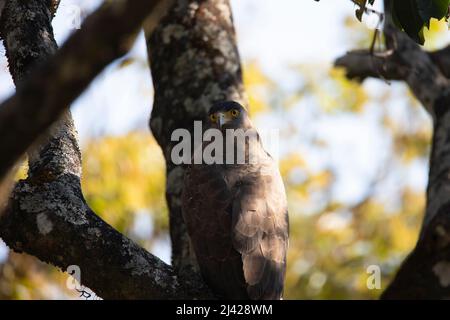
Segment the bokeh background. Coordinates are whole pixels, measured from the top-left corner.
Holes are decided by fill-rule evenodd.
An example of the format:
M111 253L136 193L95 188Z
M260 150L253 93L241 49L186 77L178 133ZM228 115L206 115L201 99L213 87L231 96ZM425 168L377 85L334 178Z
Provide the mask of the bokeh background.
M280 168L287 188L291 226L291 233L285 299L375 299L389 282L398 266L416 242L424 208L432 121L402 83L389 83L378 80L368 80L362 85L346 80L343 71L332 67L333 60L353 48L369 47L377 17L365 16L362 24L354 16L355 6L348 0L316 2L312 0L231 0L244 72L245 84L250 100L252 118L260 130L280 129L279 152ZM131 53L108 67L73 105L72 109L80 136L83 156L83 190L89 204L104 220L170 264L167 210L164 197L165 173L162 154L148 129L153 93L144 39L141 33ZM66 288L67 275L29 256L12 253L0 239L0 299L83 299L78 292ZM64 0L53 23L56 39L60 45L73 32L74 16L80 10L81 20L100 4L100 0ZM450 36L445 22L434 21L426 36L428 49L440 48L450 43ZM0 102L8 97L14 90L2 45L0 51ZM366 285L369 265L378 265L382 270L381 290L369 290ZM26 175L25 163L17 178Z

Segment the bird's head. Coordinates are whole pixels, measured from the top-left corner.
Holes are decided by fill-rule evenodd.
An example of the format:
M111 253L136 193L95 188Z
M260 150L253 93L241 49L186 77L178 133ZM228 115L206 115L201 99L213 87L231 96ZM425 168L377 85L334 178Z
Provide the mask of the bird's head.
M208 115L208 121L211 128L215 128L220 130L229 129L245 129L253 127L248 116L247 110L243 106L237 102L233 101L222 101L214 104L210 109Z

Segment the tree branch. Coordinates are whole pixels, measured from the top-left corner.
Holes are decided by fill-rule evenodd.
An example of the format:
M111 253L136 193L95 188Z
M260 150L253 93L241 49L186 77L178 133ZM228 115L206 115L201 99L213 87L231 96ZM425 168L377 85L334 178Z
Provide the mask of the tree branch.
M348 53L335 61L335 66L345 68L348 79L356 79L361 81L369 77L391 80L404 80L409 86L411 90L416 97L433 116L433 105L443 92L448 89L449 81L446 76L450 71L450 62L448 58L443 58L449 52L447 48L431 54L424 51L413 41L405 34L396 29L388 29L388 35L394 40L396 48L393 52L386 52L373 54L366 50L356 50ZM439 61L439 65L436 65L434 61Z
M14 250L20 252L24 251L56 266L65 271L69 265L78 265L81 270L81 281L103 298L146 298L173 299L212 298L208 290L197 278L180 278L173 269L115 230L96 215L87 205L82 194L80 185L81 165L81 156L78 146L77 135L70 113L66 112L53 127L37 147L29 151L29 170L28 177L17 184L4 215L0 216L0 236ZM34 65L49 58L57 49L51 25L52 7L47 7L41 0L30 0L25 2L17 0L10 0L4 12L1 32L5 40L10 69L16 84L20 85L27 77Z
M108 1L93 14L86 19L81 29L76 32L55 55L52 59L48 60L36 67L24 83L19 84L15 95L0 105L0 144L2 148L2 155L0 159L0 182L7 172L32 143L55 122L68 107L71 102L85 89L97 74L107 65L115 59L126 53L131 46L138 30L145 18L151 13L150 19L158 19L170 2L158 0L147 1L141 0ZM15 35L11 33L1 35L4 40L13 43ZM8 8L12 6L8 1L3 11L4 16L7 12ZM3 17L3 28L7 32L9 26ZM44 41L48 41L44 34Z
M407 68L406 68L396 61L392 55L385 56L375 55L368 50L354 50L335 60L334 66L345 68L347 78L363 82L368 77L390 80L403 80L406 76Z
M429 52L430 58L443 74L448 78L450 78L450 45L442 49L433 52Z
M87 205L82 195L78 177L71 174L65 174L50 182L33 185L32 181L22 181L17 185L11 202L5 213L0 219L0 236L15 251L28 253L65 271L69 265L77 265L81 268L81 283L92 289L101 297L107 299L174 299L211 298L206 289L192 280L179 278L172 268L115 230L96 215Z
M346 68L348 77L362 79L369 77L383 78L406 81L413 93L423 105L433 118L434 129L427 194L427 205L420 236L415 248L400 267L394 279L381 296L382 299L445 299L450 297L450 82L448 78L450 71L449 47L432 53L427 53L404 33L398 30L393 24L389 10L392 0L385 0L385 12L386 20L384 30L386 41L387 50L382 57L376 56L370 56L368 52L351 52L336 60L335 65Z
M394 55L387 55L382 52L377 52L371 53L370 50L363 50L354 50L349 52L335 60L335 66L345 68L347 77L352 80L363 81L368 77L390 80L401 80L405 79L407 70L400 62L396 60ZM450 45L442 49L430 52L426 52L433 63L437 66L439 70L446 78L450 78Z

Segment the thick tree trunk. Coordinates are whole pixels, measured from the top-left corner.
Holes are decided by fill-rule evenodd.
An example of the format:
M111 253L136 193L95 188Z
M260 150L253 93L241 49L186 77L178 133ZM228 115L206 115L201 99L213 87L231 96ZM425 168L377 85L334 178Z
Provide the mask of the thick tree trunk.
M382 299L450 299L450 87L447 87L431 105L434 116L433 137L427 193L427 203L426 210L419 240L415 248L403 263L396 276L388 288L383 292Z
M181 199L184 171L183 166L175 166L171 159L171 151L174 144L171 140L171 133L178 128L186 128L193 134L193 120L203 120L213 102L226 99L239 101L246 105L243 87L240 61L229 0L177 0L176 4L165 17L152 35L147 33L147 42L155 93L154 102L150 124L152 131L163 151L166 161L167 178L166 187L166 196L170 212L170 231L172 243L172 266L181 272L198 269L191 247L181 212Z
M137 245L104 222L88 207L83 197L80 184L81 168L81 155L78 147L77 136L70 113L66 112L29 153L29 167L28 178L19 182L16 186L4 214L0 216L0 235L10 248L16 251L29 253L64 270L70 265L78 265L81 270L81 281L103 298L156 298L179 299L212 297L202 282L180 276L169 266ZM6 103L6 117L3 108L0 113L0 120L8 124L0 127L9 134L3 142L10 145L12 141L22 146L13 150L25 150L28 142L13 140L24 130L31 136L32 131L43 135L44 123L50 124L58 111L64 110L63 102L71 102L102 68L106 63L124 52L131 44L128 40L126 46L115 37L130 37L145 16L145 10L150 11L154 7L147 2L134 0L124 3L127 13L107 5L87 20L82 30L69 39L65 49L55 57L50 57L56 50L51 23L55 1L22 0L9 0L2 12L1 36L4 40L12 75L19 89L18 94ZM77 72L71 65L69 75L58 71L78 61L88 69ZM120 18L112 30L105 31L104 23L119 18L122 13L127 22L120 26ZM8 163L13 157L8 158L6 153L2 153L3 169L9 169ZM24 128L23 124L31 120L40 124L30 123L31 128ZM12 114L19 122L5 122ZM20 110L31 110L31 114L17 112L16 108ZM69 88L69 93L55 90ZM44 74L51 77L44 80L40 76ZM44 62L41 67L35 68L40 61ZM41 110L35 105L42 101ZM113 31L111 38L105 35ZM55 114L43 114L43 110ZM36 94L43 99L35 100ZM26 115L38 117L29 119ZM100 55L96 54L97 49L101 51Z
M386 12L385 34L388 48L392 53L373 54L367 51L353 51L336 60L336 65L346 68L348 78L362 80L368 77L375 77L393 80L402 80L406 82L413 93L432 117L433 121L433 137L428 186L427 191L427 203L425 215L419 239L413 251L404 261L393 280L381 296L384 299L448 299L450 295L450 81L448 77L450 73L449 53L450 47L433 53L427 53L403 33L398 30L389 19L389 11ZM385 8L389 8L389 1L385 0Z

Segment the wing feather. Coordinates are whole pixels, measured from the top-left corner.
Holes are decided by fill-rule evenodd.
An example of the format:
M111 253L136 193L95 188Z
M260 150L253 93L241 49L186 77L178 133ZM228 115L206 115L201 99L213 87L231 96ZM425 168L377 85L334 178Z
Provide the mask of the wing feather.
M248 286L247 291L251 299L280 299L282 295L286 264L286 255L288 239L288 223L287 208L284 189L277 167L270 170L265 170L266 175L243 175L248 178L241 183L235 193L236 197L234 201L232 217L232 239L234 248L242 254L244 276Z
M205 280L218 295L230 299L280 299L282 295L286 264L286 255L288 240L288 215L284 187L277 167L271 162L269 167L251 172L242 171L244 167L228 171L216 166L191 166L186 172L182 203L182 211L201 271Z
M214 292L220 297L231 299L248 299L243 271L241 255L232 247L231 232L231 222L230 205L233 199L232 195L220 171L213 166L192 166L186 170L182 200L182 208L183 216L187 226L189 235L199 264L202 276Z

